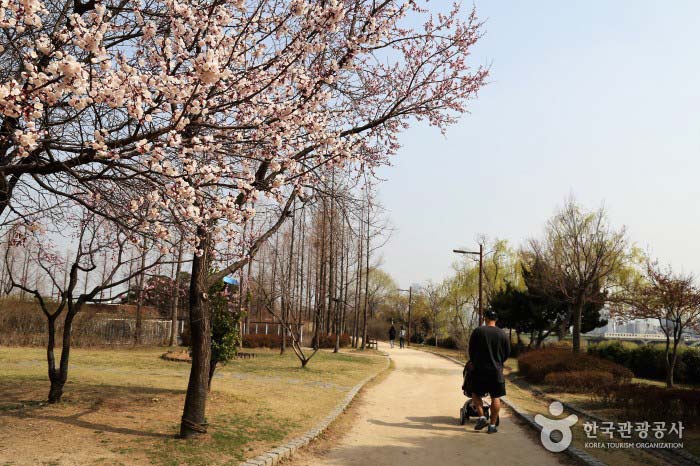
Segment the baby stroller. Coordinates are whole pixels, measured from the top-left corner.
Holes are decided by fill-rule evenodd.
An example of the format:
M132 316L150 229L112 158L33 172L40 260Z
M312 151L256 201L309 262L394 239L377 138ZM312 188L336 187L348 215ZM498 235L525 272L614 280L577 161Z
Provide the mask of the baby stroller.
M478 417L479 415L472 401L472 378L473 365L468 361L463 370L463 380L462 389L464 394L468 399L460 409L460 425L464 425L471 417ZM490 404L482 399L482 404L484 416L488 418L490 417ZM500 423L500 415L496 421L497 427Z

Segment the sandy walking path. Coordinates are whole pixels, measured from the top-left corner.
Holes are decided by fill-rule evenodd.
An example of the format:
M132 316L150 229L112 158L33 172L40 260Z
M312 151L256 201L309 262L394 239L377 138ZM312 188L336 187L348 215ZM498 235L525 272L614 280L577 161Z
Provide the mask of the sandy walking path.
M395 364L395 369L380 383L366 390L357 403L357 417L346 434L324 456L304 459L304 464L343 466L396 466L441 466L475 464L500 465L535 465L568 464L564 458L547 452L540 444L538 437L514 421L510 412L502 410L499 432L491 435L473 430L473 420L460 427L458 420L459 407L466 401L460 390L461 368L448 360L425 352L408 349L391 349L385 344L379 348L388 351Z

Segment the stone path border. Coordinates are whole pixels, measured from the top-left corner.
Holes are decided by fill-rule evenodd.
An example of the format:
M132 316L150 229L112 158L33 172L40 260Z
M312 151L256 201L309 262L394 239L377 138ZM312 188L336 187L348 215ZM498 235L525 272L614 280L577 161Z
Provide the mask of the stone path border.
M297 450L306 446L313 440L320 436L337 418L341 414L342 414L358 393L366 384L384 372L389 368L391 359L387 354L385 357L385 366L376 373L366 378L352 388L338 406L316 426L301 436L290 441L283 445L270 450L258 456L240 463L240 466L270 466L278 464L281 460L288 458L295 454Z
M608 466L607 464L597 459L585 452L571 445L564 451L564 452L574 459L589 466ZM541 431L541 426L534 421L534 417L527 413L521 409L506 397L502 397L501 400L515 413L517 417L524 421L527 425L539 432ZM463 367L465 363L449 356L442 354L425 350L424 351L447 359Z

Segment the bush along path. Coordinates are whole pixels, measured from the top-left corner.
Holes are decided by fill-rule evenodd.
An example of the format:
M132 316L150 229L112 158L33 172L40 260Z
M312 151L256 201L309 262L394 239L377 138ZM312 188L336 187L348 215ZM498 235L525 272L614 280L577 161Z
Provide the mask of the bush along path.
M633 375L630 370L615 362L590 355L573 356L569 351L552 348L528 352L518 358L517 371L510 374L511 381L521 390L537 397L548 404L556 400L579 416L579 424L587 423L589 430L583 438L590 442L607 442L675 444L690 444L697 435L697 404L695 400L698 394L696 390L668 389L652 385L631 383ZM639 453L626 448L619 450L635 457L642 453L660 459L663 464L700 464L699 460L686 449L676 448L659 448L635 448ZM684 431L666 430L674 425L678 428L681 421ZM650 425L648 429L641 429L639 425ZM604 429L603 433L597 432L597 426ZM542 388L532 384L542 384Z
M612 424L615 433L618 434L622 432L617 426L618 424L607 419L580 408L549 394L525 381L520 379L518 386L523 389L530 391L533 395L550 402L559 402L568 410L578 415L580 420L593 421L599 425L608 424ZM700 458L682 450L665 448L663 449L651 449L646 452L660 459L674 465L700 465ZM638 438L634 440L642 440Z

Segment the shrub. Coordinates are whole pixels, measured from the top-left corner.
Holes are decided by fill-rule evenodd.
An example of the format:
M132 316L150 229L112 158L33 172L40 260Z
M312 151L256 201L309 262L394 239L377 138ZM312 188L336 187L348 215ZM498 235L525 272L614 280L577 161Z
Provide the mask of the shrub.
M587 370L583 371L551 372L545 376L544 381L548 385L553 386L566 392L575 393L584 393L606 394L618 384L612 374L608 372L593 370Z
M320 334L319 337L319 348L329 349L335 347L336 338L336 334L325 335L327 334ZM347 333L340 334L340 347L346 347L350 345L350 337Z
M685 383L700 384L700 351L697 349L688 349L680 355L679 359L684 368L683 378Z
M280 347L282 338L281 339L281 335L273 334L244 334L243 339L243 347L248 348L276 348Z
M535 383L540 383L544 381L547 374L559 372L597 371L610 373L616 383L629 383L634 375L630 370L616 363L587 354L575 354L568 350L555 348L548 348L528 352L522 355L518 359L520 373L529 381Z
M438 339L438 347L449 349L459 349L459 345L457 340L450 336L443 339ZM427 337L422 343L429 346L435 346L435 336Z
M587 353L595 356L615 362L629 368L631 353L630 349L621 343L622 342L617 342L606 343L589 347Z
M608 399L615 406L623 410L626 418L632 421L659 421L674 422L681 421L687 426L695 426L699 424L698 416L700 416L700 390L672 389L644 384L626 384L617 387L611 392Z
M561 340L559 341L554 341L546 344L547 349L548 348L557 349L567 349L571 351L573 344L571 340Z
M666 374L664 345L646 345L636 346L624 345L619 342L596 344L588 348L588 354L619 363L630 369L637 377L661 380L665 380ZM697 349L681 346L678 353L678 357L674 371L674 380L681 383L700 384L700 353Z

